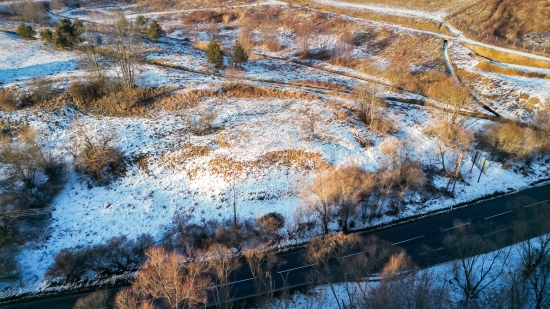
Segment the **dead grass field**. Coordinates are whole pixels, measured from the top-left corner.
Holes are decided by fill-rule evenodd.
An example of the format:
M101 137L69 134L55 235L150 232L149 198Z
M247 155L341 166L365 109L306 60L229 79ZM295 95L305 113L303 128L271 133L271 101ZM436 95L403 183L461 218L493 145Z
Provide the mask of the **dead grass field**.
M533 78L537 78L550 79L549 75L532 72L526 72L522 70L511 68L504 68L493 64L489 62L480 62L475 68L483 71L512 76L519 76Z
M454 9L458 6L462 7L463 6L476 1L463 1L435 0L344 0L341 2L347 2L363 4L370 4L389 5L398 7L402 7L410 9L422 10L431 11L436 11L444 9Z
M381 14L371 11L348 8L338 7L327 5L323 5L310 0L283 0L287 2L327 12L347 15L353 17L382 22L401 25L415 29L439 33L447 35L453 35L446 26L432 20L420 18L412 18L401 16L385 14Z
M550 69L550 62L542 60L536 59L531 58L509 53L503 52L493 49L487 48L482 46L469 44L462 44L480 56L484 57L491 60L504 63L520 65L525 66L541 68Z
M460 10L452 16L452 19L456 19L458 23L464 24L480 32L483 37L489 35L495 37L506 38L512 41L520 40L523 34L545 31L550 29L550 2L542 0L486 0L484 1L478 1L476 4Z

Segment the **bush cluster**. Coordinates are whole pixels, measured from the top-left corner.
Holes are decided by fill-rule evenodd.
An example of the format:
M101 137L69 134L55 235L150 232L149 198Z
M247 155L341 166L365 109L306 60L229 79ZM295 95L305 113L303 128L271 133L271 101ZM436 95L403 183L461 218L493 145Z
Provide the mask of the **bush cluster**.
M17 28L16 30L16 34L25 39L29 39L33 38L36 34L36 31L32 28L33 27L25 24L26 23L21 22Z
M137 269L145 260L145 250L154 245L154 240L149 234L142 234L134 240L129 239L125 236L114 237L105 243L81 248L71 248L63 249L55 258L55 262L46 270L46 278L58 281L73 281L80 280L89 270L93 271L96 275L107 275L121 273L125 271Z

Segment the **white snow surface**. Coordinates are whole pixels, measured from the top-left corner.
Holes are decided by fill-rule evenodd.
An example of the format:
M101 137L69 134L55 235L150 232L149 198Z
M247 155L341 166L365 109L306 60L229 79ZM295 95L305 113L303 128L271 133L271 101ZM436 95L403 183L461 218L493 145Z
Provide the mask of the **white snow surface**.
M38 111L26 109L10 113L0 112L0 116L12 120L27 120L40 134L42 145L53 149L70 164L72 160L68 149L80 126L88 133L116 131L115 145L129 158L143 155L148 157L149 172L130 165L125 175L104 187L88 185L89 180L73 170L69 171L67 184L51 206L55 208L46 242L26 246L20 255L23 272L23 286L13 286L1 296L48 288L43 274L61 249L97 244L115 236L127 235L131 238L143 233L149 233L159 240L175 213L183 212L192 213L196 222L212 219L227 219L232 217L232 209L227 201L231 191L230 179L212 169L213 164L222 156L243 163L248 167L237 178L236 192L239 218L254 218L275 210L291 221L296 207L302 203L297 196L297 182L310 180L316 174L309 168L282 165L256 167L253 163L267 153L292 149L319 155L323 160L335 166L356 165L370 171L377 171L386 161L380 150L380 142L389 136L374 135L362 124L354 120L344 121L338 118L324 96L320 101L262 98L258 99L212 98L203 100L197 108L175 112L157 111L143 117L99 117L80 114L77 119L72 108ZM477 172L469 173L473 148L462 168L466 182L456 184L456 199L437 197L428 199L416 193L405 196L405 209L399 217L416 215L438 209L442 209L498 191L517 190L528 187L530 182L550 176L549 166L542 160L534 160L526 176L517 167L503 168L501 163L491 162L488 174L477 183ZM0 82L7 84L50 75L63 81L61 87L66 87L68 77L84 74L83 70L76 70L77 55L73 52L55 51L51 46L38 41L25 41L0 32ZM400 128L395 136L414 145L412 156L427 164L437 164L434 141L421 130L433 120L427 108L391 102L386 114ZM357 80L278 60L266 59L252 61L244 67L243 78L277 81L313 80L345 84L351 88L358 84ZM166 85L182 88L182 92L191 89L211 89L220 87L227 80L222 77L198 74L159 66L144 65L139 67L138 85L151 87ZM163 58L183 67L201 70L209 67L203 54L176 40L185 37L181 32L162 39L157 45L162 46L149 58ZM181 149L187 144L185 118L195 119L213 110L216 116L214 124L223 129L212 135L190 137L193 146L208 146L208 155L187 158ZM502 81L505 91L524 91L535 96L550 97L548 81L516 78L512 80L486 73L489 77ZM306 140L300 124L303 120L302 110L308 107L319 114L317 128L320 137L313 141ZM467 50L461 44L451 44L449 52L454 67L472 70L477 61L469 58ZM270 55L281 57L292 55L298 50L288 33L283 33L279 39L287 45L286 56L281 52ZM470 129L483 130L489 121L469 118L467 125ZM384 216L371 222L357 222L357 228L393 221L395 217ZM362 72L321 63L324 67L364 77ZM358 144L357 136L373 141L373 146L363 147ZM436 176L434 186L444 188L449 180ZM386 95L408 97L412 95L383 90ZM495 102L503 113L513 104ZM229 147L216 142L221 139L229 139ZM328 36L322 39L334 44L335 38ZM236 36L237 31L233 30L226 36ZM190 177L191 171L197 171L196 176ZM269 85L255 81L256 85ZM336 228L336 221L330 227Z
M45 44L37 40L21 40L18 36L3 32L0 32L0 84L6 84L30 78L37 78L60 73L65 73L76 69L76 56L73 52L58 51L54 50L50 44Z

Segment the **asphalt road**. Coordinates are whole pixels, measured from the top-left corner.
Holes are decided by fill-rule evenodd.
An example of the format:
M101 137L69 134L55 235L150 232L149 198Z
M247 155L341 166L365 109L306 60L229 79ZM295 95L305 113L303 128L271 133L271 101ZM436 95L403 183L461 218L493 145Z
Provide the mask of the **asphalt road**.
M444 237L455 228L455 222L459 220L467 224L471 224L483 234L489 236L509 232L515 223L517 224L517 210L523 208L550 207L550 185L545 185L528 189L471 206L454 210L411 222L398 225L367 233L361 233L366 237L373 235L405 249L417 264L424 266L432 265L449 259L444 252L443 241ZM302 256L302 250L298 249L278 255L286 264L279 266L275 279L275 288L282 288L285 281L286 287L295 287L307 285L307 274L312 268L304 262ZM82 294L77 294L0 306L6 309L24 309L31 308L54 309L70 309ZM249 270L244 266L234 274L233 282L233 291L236 299L243 299L252 297L255 293L254 282ZM118 289L111 289L113 295Z

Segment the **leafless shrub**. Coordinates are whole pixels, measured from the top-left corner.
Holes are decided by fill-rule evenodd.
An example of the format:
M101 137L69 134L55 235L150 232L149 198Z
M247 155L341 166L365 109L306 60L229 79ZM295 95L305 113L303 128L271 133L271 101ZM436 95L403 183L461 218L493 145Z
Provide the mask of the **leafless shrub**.
M266 306L270 302L273 297L274 291L274 277L277 271L273 271L274 267L280 262L277 257L274 251L264 247L260 247L258 248L244 248L243 253L253 276L256 290L256 304L261 308Z
M108 240L105 244L101 244L80 248L67 248L62 250L56 255L54 264L50 265L46 272L46 278L57 281L76 281L82 279L83 274L89 271L92 271L99 275L109 276L113 274L136 269L145 261L145 250L154 245L154 241L150 235L142 234L134 240L126 238L126 236L114 237Z
M72 309L103 309L107 308L107 299L109 295L109 292L105 290L94 292L87 295L78 299Z
M28 22L36 24L45 24L49 19L46 10L46 2L26 0L13 4L15 14L20 16L22 20Z
M310 52L310 47L313 36L316 31L316 27L314 23L310 20L306 20L297 25L296 30L296 34L297 44L301 49L301 57L305 57L309 56Z
M260 217L256 219L255 223L259 230L260 236L264 239L271 239L279 237L279 230L285 226L285 220L284 216L280 214L275 212L271 212Z
M317 176L311 185L302 187L300 194L308 208L315 212L322 222L324 235L328 234L328 223L337 215L340 219L340 224L343 230L347 231L349 227L349 219L356 213L357 207L359 207L362 195L367 194L372 188L374 184L373 179L371 174L363 171L356 167L350 166L331 171L327 171Z
M498 281L508 268L511 248L507 247L499 249L495 243L490 239L473 233L471 226L460 222L457 222L453 233L446 236L444 242L446 246L456 260L451 263L449 267L449 273L451 276L451 282L457 289L461 297L459 304L466 308L479 304L483 292L491 288L491 285Z
M306 108L297 112L300 117L299 121L301 131L305 134L305 140L312 141L318 138L317 133L317 125L320 114L316 111L309 107Z
M30 128L27 128L19 131L19 138L20 142L6 141L1 141L0 154L0 162L7 166L4 172L4 176L0 183L0 198L5 205L11 205L15 209L19 209L23 210L29 208L43 207L49 203L61 189L63 182L63 174L65 167L64 163L49 151L42 148L38 143L36 132Z
M363 85L354 89L353 96L358 105L359 117L372 129L377 131L381 129L381 125L382 111L386 107L386 103L384 98L380 96L380 91L376 86L372 85Z
M8 243L14 242L13 239L7 239L7 237L12 235L6 235L7 230L11 229L10 223L3 220L0 223L2 227L2 231L0 231L0 244L3 244L0 248L0 280L6 281L8 282L13 281L19 278L20 272L18 261L18 251L16 247Z
M382 309L399 308L410 306L413 308L425 308L430 309L451 308L448 306L449 290L445 281L438 277L432 272L428 270L421 271L417 271L411 260L403 250L392 255L389 260L380 273L381 280L375 285L364 284L360 286L361 292L357 302L362 308L371 309L378 308Z
M3 89L0 93L0 110L7 112L15 111L17 108L15 97L14 93L8 89Z
M252 50L255 46L255 42L254 35L252 31L254 29L247 27L242 26L239 30L238 36L238 40L243 46L246 50Z
M352 57L352 53L354 48L354 40L353 36L350 32L346 30L341 34L332 51L330 60L333 64L349 67L354 67L358 61L354 61Z
M206 274L207 264L203 261L201 252L195 251L190 255L191 259L187 259L183 256L173 253L166 252L163 248L157 247L153 247L146 252L147 260L135 280L132 284L137 294L145 299L160 301L167 307L176 309L182 306L189 307L193 307L199 304L208 302L207 291L212 288L212 283L210 279Z
M351 234L347 235L341 233L337 234L330 234L323 237L314 238L308 243L304 257L307 263L312 265L313 270L309 275L315 284L327 284L339 308L346 308L354 302L354 298L358 294L356 283L369 276L377 265L381 262L382 253L388 254L383 243L378 243L376 239L368 239L365 243L358 234ZM348 298L346 303L345 298L335 290L334 282L341 282ZM368 258L362 254L352 254L364 250L368 250L370 257Z
M214 129L213 125L215 120L217 116L215 112L213 111L208 111L208 112L201 114L198 119L195 123L193 127L193 133L196 135L202 136L203 135L207 135L213 133Z
M116 134L114 131L104 132L99 132L96 136L92 136L88 133L84 131L82 127L78 126L78 134L77 138L73 140L75 144L74 146L77 150L77 167L81 169L95 181L101 185L107 184L112 178L121 174L124 169L124 154L111 144L116 138Z
M206 257L208 261L210 271L216 276L217 284L214 288L214 298L217 308L224 309L229 309L233 308L234 291L232 294L232 284L230 284L230 275L241 266L239 262L238 257L235 253L224 245L215 244L210 247L206 253Z
M484 136L488 143L497 150L509 155L522 159L531 157L548 149L550 145L550 139L546 136L542 135L527 127L523 127L515 123L506 123L504 124L496 124L489 127Z
M34 104L38 104L43 103L53 98L55 93L52 89L52 81L46 78L40 79L33 79L29 84L32 94L25 99L31 101L30 103Z

